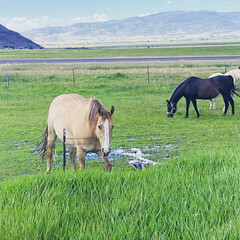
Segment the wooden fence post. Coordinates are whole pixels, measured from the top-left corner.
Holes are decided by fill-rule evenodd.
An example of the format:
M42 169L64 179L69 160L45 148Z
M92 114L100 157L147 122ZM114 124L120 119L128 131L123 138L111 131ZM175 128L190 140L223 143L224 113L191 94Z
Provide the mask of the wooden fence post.
M149 65L147 68L148 81L148 85L150 83L149 76Z
M74 73L74 69L72 69L73 75L73 83L75 87L75 80Z
M9 82L8 78L7 69L5 69L5 75L7 84L7 88L9 88Z

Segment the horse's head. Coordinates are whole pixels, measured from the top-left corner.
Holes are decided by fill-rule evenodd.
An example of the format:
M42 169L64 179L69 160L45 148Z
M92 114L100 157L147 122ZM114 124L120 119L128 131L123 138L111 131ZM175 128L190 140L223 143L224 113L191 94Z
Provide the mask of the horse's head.
M177 108L176 103L173 103L168 100L166 100L167 102L167 117L173 117L173 116L177 110Z
M103 155L103 156L107 156L110 152L111 151L110 147L110 143L112 135L112 131L114 126L114 123L112 119L112 116L114 112L114 107L112 106L109 112L102 106L99 106L98 111L98 115L96 127L96 135L100 142L101 147L101 151Z

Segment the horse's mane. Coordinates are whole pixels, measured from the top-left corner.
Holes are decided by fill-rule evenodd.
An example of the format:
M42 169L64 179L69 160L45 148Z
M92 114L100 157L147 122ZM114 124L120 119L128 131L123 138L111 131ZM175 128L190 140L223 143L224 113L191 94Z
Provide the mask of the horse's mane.
M109 112L105 109L102 103L97 99L91 99L90 107L89 118L89 123L91 130L96 125L97 121L97 117L100 112L100 114L105 120L109 115Z
M178 99L179 94L183 93L181 91L183 86L184 87L186 85L192 84L191 83L192 81L199 78L192 76L190 77L181 83L174 91L170 99L171 102L173 99L173 98L177 98Z

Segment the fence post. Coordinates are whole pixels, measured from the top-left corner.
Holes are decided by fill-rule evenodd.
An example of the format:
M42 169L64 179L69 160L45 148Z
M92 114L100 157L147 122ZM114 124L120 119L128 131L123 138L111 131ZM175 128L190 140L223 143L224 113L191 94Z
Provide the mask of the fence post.
M63 132L63 169L65 172L66 162L66 131L64 127Z
M7 88L9 88L9 82L8 78L7 69L5 69L5 75L7 84Z
M148 81L148 85L150 83L149 78L149 65L147 68Z
M74 73L74 69L72 69L73 75L73 83L75 87L75 82Z

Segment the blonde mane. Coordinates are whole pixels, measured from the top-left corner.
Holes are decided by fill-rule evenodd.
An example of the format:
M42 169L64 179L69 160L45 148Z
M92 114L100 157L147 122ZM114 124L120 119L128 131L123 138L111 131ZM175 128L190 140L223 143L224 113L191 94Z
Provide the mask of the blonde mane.
M108 118L110 114L104 107L102 103L97 99L91 99L90 107L89 118L89 124L91 129L92 129L96 126L97 122L97 118L99 114L103 117L103 121L104 120Z

